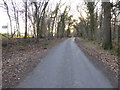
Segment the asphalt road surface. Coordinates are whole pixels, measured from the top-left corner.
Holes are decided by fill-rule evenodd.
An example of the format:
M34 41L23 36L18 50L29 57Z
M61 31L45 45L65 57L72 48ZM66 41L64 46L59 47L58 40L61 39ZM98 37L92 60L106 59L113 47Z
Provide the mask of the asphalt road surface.
M51 49L48 53L48 54L34 70L19 84L17 88L112 88L112 86L109 81L102 72L95 67L94 66L85 55L79 48L76 44L74 38L69 38L71 39L68 39Z

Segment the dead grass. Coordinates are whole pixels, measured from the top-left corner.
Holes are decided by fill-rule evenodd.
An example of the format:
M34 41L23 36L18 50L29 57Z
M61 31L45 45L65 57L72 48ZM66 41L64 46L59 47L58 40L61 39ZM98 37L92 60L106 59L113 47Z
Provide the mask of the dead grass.
M111 56L111 53L114 53L114 52L109 53L111 52L108 50L104 50L97 44L93 42L90 42L89 40L89 42L80 38L76 38L76 41L78 45L82 48L90 55L96 57L94 58L98 58L96 59L102 62L111 70L117 74L115 75L117 79L118 77L119 68L118 61L118 56L113 55L113 54Z
M3 88L11 88L16 86L19 82L23 80L26 75L36 67L39 62L40 64L41 59L45 56L49 48L53 47L55 44L63 40L57 39L54 40L40 39L37 43L35 39L13 39L9 41L8 40L7 45L5 44L7 40L3 40L2 43L3 41L2 54L2 82Z

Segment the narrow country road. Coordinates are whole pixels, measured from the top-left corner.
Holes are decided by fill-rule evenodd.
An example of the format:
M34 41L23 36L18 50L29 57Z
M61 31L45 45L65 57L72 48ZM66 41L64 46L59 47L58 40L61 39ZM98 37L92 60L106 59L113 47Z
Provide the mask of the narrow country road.
M34 70L34 71L29 74L17 87L18 88L112 88L112 86L109 81L100 70L99 70L95 67L94 66L85 55L79 48L76 44L74 40L74 38L69 38L71 39L68 39L51 49L48 53L48 54Z

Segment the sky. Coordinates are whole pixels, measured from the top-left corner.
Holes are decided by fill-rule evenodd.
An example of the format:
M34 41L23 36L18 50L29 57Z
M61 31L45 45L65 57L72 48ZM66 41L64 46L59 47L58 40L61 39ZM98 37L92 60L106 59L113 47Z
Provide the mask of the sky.
M64 2L65 4L65 5L61 7L61 11L64 10L64 9L66 5L70 5L71 7L70 14L74 16L74 18L77 18L78 17L78 13L76 9L77 5L81 2L82 2L82 0L78 1L80 0L61 0L62 5ZM6 29L2 29L2 25L3 26L8 24L8 29L10 29L8 16L7 15L4 9L0 7L0 32L5 33L8 31ZM51 5L52 9L54 9L56 5L57 2L59 2L59 0L50 0L49 4ZM20 28L24 28L24 25L21 18L20 22L21 20L20 24ZM19 2L20 1L22 0L15 0ZM0 3L2 3L2 0L0 0ZM22 32L25 30L20 31Z
M69 13L71 16L72 14L74 19L78 19L79 14L77 10L77 7L79 4L83 17L87 16L86 15L84 11L81 9L85 6L83 4L84 0L61 0L62 5L63 4L65 3L65 5L61 7L61 11L63 11L66 5L70 5L71 7L71 9ZM5 29L2 29L2 25L3 26L8 24L8 28L9 26L8 30L10 29L8 15L7 17L6 11L2 8L0 6L0 32L4 33L8 31ZM60 0L50 0L49 3L50 7L51 5L52 10L54 10L56 5L56 2L57 4ZM20 26L21 32L24 32L24 28L23 30L24 26L23 20L24 19L20 18ZM18 2L18 4L21 4L19 3L23 0L14 0ZM2 2L2 0L0 0L0 5ZM110 0L113 1L117 1L115 0ZM21 8L20 6L19 8Z
M82 8L84 7L83 2L84 4L84 0L61 0L62 5L63 4L65 3L65 5L61 7L61 11L63 11L66 5L70 5L71 7L70 11L70 15L74 15L73 16L74 19L78 19L79 14L77 10L77 7L79 4L80 8L79 8L82 13L83 17L87 16L86 15ZM8 30L9 32L10 31L9 28L10 30L8 15L7 17L6 11L2 8L0 6L0 32L5 33L8 31L6 30L7 29L2 29L2 25L3 26L8 24ZM51 5L52 10L54 10L56 5L56 2L57 4L60 0L50 0L49 3L50 7ZM24 25L23 20L24 19L20 18L20 29L23 34L24 31ZM23 1L21 0L14 0L18 2L19 5L19 2ZM2 0L0 0L0 5L2 2ZM24 7L20 7L18 8L22 8Z

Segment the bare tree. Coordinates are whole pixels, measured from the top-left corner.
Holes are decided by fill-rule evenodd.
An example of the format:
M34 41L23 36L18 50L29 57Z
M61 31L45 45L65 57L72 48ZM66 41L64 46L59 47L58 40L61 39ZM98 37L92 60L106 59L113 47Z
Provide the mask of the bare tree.
M11 33L11 37L13 33L12 30L12 19L10 13L9 7L8 6L7 1L3 0L4 6L5 10L6 8L7 13L10 23Z
M14 19L16 23L16 25L17 37L20 36L20 32L19 21L19 10L17 8L16 2L13 2L13 0L11 0L12 8L13 6ZM14 31L14 33L13 36L15 33Z
M53 37L53 32L54 29L56 18L57 17L60 6L61 3L60 2L56 4L56 7L54 11L53 12L53 18L52 16L53 20L52 27L51 29L52 33L51 31Z
M43 33L42 31L43 27L42 26L44 22L42 21L44 21L45 11L48 4L49 0L45 1L47 0L42 0L44 1L36 2L31 2L31 6L32 4L34 9L33 10L33 14L32 15L33 19L32 23L34 24L34 34L36 31L37 35L37 38L41 38ZM30 15L29 18L31 18Z
M44 34L40 36L45 37L46 37L47 27L45 20L46 20L46 16L45 12L46 14L46 9L49 1L50 0L46 1L42 10L41 15L42 13L41 22L41 26L40 24L41 28L40 30L42 33L40 34Z
M89 11L90 17L90 39L93 40L94 36L93 37L94 33L94 23L95 25L94 20L94 8L95 8L94 4L95 6L94 2L88 2L87 5Z

